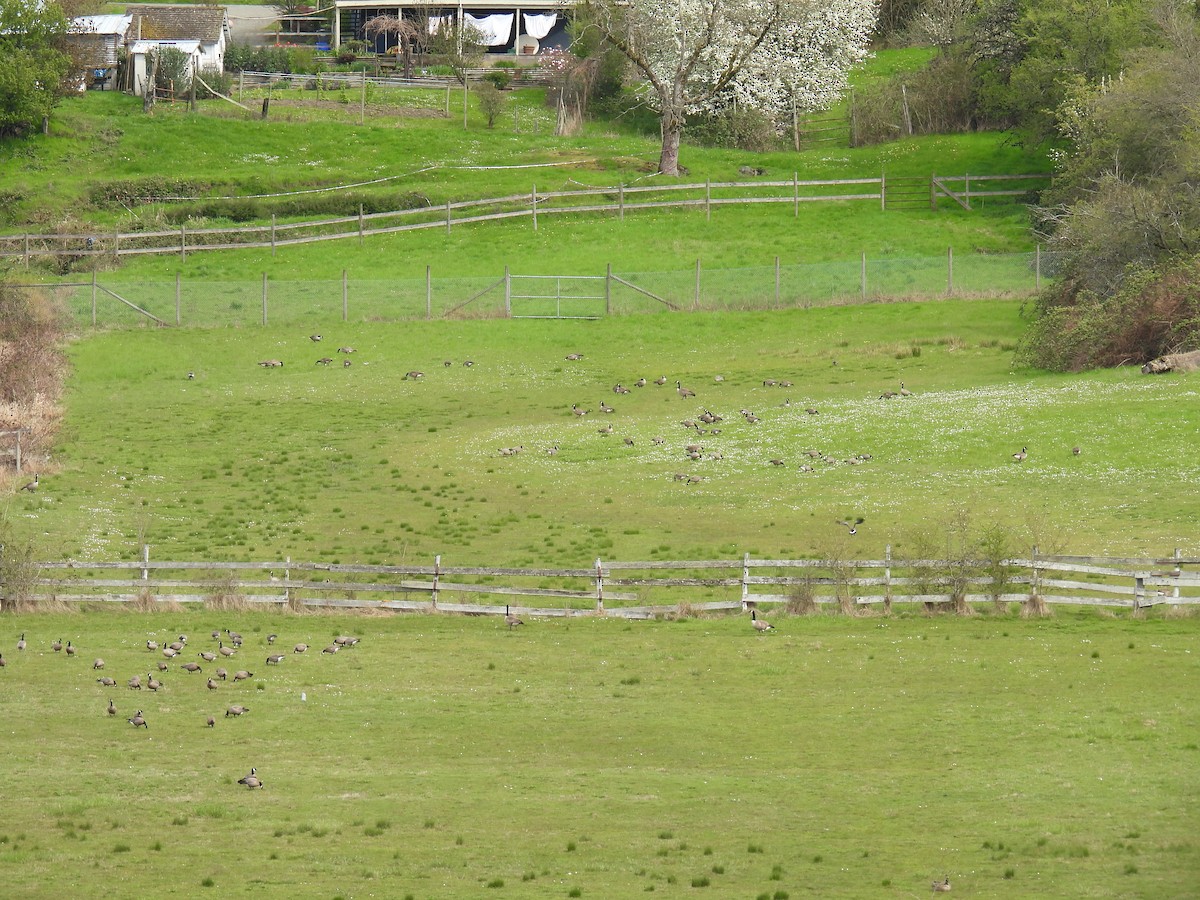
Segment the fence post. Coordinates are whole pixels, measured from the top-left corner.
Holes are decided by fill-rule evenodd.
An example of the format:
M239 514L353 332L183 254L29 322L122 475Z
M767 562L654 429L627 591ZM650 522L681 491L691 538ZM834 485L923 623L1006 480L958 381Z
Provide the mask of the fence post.
M186 226L181 223L180 230L180 252L182 260L186 260Z
M781 279L780 264L780 258L777 254L775 257L774 269L775 281L775 304L776 308L780 308L780 283Z
M285 584L284 589L284 600L286 605L290 607L291 603L290 582L290 568L291 558L289 555L285 560L284 580Z
M1175 563L1173 574L1175 578L1178 579L1182 574L1181 564L1182 552L1180 548L1175 548L1173 556ZM1180 596L1180 591L1179 582L1176 580L1173 590L1173 598L1178 600Z
M97 323L97 273L93 268L91 283L91 316L93 329Z
M121 233L118 227L114 233L114 255L119 261L120 253L120 241Z
M141 568L141 580L147 581L149 576L149 571L148 567L150 551L150 547L148 544L144 544L142 548L142 558L143 564Z
M953 295L954 290L953 275L953 251L952 246L947 249L947 296Z
M451 84L448 80L446 84L445 107L445 114L448 119L450 114L451 92Z
M619 183L619 196L618 200L619 204L619 219L623 222L625 209L624 196L624 188L623 183Z
M965 184L964 191L964 198L967 208L971 209L971 203L970 180L969 173L964 173L964 180Z
M346 269L342 269L342 318L344 322L348 320L348 279Z
M601 558L597 557L595 564L596 612L600 613L604 613L603 588L603 575Z
M537 212L537 205L536 184L533 184L531 191L531 204L532 214L533 230L537 231L538 227Z
M936 173L931 172L930 179L930 207L931 211L936 211L937 207L937 184Z
M30 237L28 233L24 233L24 243L23 258L24 268L28 270L30 263Z
M861 299L865 302L867 298L867 257L865 251L861 255L860 288Z
M511 318L511 279L509 267L506 265L504 269L504 309L506 318Z
M1041 245L1038 243L1035 250L1035 290L1040 291L1041 273Z
M798 188L798 172L794 171L793 174L793 210L794 218L798 218L799 203Z
M276 214L272 212L270 236L271 246L271 254L274 258L276 250Z
M1030 584L1031 600L1037 600L1040 596L1040 569L1037 562L1038 552L1038 545L1033 545L1031 553L1031 571Z
M711 183L709 178L706 177L705 190L706 222L711 222Z
M1141 574L1135 574L1134 578L1135 582L1135 586L1133 602L1133 610L1135 614L1145 605L1145 576Z
M451 204L450 200L447 200L446 205L446 227L447 235L451 234Z
M885 563L884 574L884 585L885 589L884 602L885 613L890 614L893 600L893 590L891 569L892 551L892 547L890 543L885 546L885 552L884 559Z
M177 270L175 281L175 318L177 327L181 325L181 275Z
M606 263L606 271L604 289L605 309L606 315L611 315L611 295L612 273L612 267L611 263Z
M749 608L749 566L750 554L746 552L743 558L743 563L741 581L741 602L742 610L745 611Z
M360 202L358 212L358 234L360 247L362 245L364 236L364 205Z
M880 192L881 210L886 210L886 182L885 171L881 169L880 186Z
M268 320L268 275L264 272L262 276L262 325L266 327Z
M431 592L431 606L433 610L437 609L439 590L440 570L441 554L435 556L435 562L432 587Z
M366 97L367 75L365 69L361 74L360 112L360 126L365 125L365 105Z
M695 274L694 301L693 309L699 309L700 304L701 286L701 261L698 257L696 261Z
M431 265L426 265L426 316L427 320L431 320L432 316L432 293L431 270Z

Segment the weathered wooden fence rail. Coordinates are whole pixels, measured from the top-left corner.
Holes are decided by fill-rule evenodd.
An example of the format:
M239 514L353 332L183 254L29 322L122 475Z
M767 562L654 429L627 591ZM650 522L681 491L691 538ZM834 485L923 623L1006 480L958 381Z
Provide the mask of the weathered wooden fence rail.
M1200 606L1200 557L1104 558L1040 555L996 561L892 558L890 546L882 558L849 560L769 559L750 558L700 561L596 561L593 567L570 569L443 566L439 556L430 567L302 562L191 562L151 560L148 547L140 560L108 562L55 561L36 563L22 584L29 600L163 604L236 602L290 608L370 608L411 611L493 614L505 609L490 599L501 599L524 615L562 616L599 615L643 618L689 611L740 610L792 604L835 604L852 608L895 604L1030 603L1117 607L1135 611L1158 605ZM0 595L8 599L13 586L0 583Z
M791 205L795 217L801 203L867 201L887 207L886 177L833 180L801 180L795 172L792 179L623 186L563 191L539 191L534 183L528 193L427 205L391 211L351 216L228 228L187 228L154 231L0 235L0 257L21 257L28 268L31 258L42 256L113 257L150 254L178 254L184 259L189 252L252 248L263 249L432 228L452 229L455 225L529 217L536 226L538 215L594 213L624 215L629 212L669 208L702 208L709 219L715 207L766 204ZM1028 191L970 189L971 182L1001 179L1026 181L1030 186L1045 181L1046 175L1018 175L1010 176L938 176L938 184L967 180L966 203L956 193L946 188L934 189L931 175L930 202L936 208L938 194L955 199L961 206L977 198L1021 195Z

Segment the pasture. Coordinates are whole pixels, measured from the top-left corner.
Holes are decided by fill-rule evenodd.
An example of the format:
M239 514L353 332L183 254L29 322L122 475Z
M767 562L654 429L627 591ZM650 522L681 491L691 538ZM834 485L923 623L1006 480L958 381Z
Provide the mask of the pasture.
M5 616L0 714L6 724L6 801L0 832L0 866L7 896L139 897L174 894L273 897L638 897L923 897L933 879L949 876L956 896L1186 898L1200 873L1197 839L1194 618L1121 619L1085 610L1045 620L773 615L775 632L756 635L745 617L630 623L611 620L533 621L510 632L501 620L434 615L388 616L275 615L204 609L169 615L86 611ZM211 630L240 630L246 643L230 661L205 662L197 654L217 648ZM146 640L166 642L188 634L186 649L160 674ZM253 679L204 686L216 666L253 671ZM164 683L158 692L130 690L126 679L151 672ZM319 652L339 633L362 638L358 646L329 655ZM253 767L265 786L252 792L236 782ZM49 649L54 639L73 640L74 659ZM148 727L136 729L125 720L141 709ZM268 651L286 655L280 666L263 665ZM200 662L201 673L181 672L180 660ZM222 714L233 703L250 708L239 718Z

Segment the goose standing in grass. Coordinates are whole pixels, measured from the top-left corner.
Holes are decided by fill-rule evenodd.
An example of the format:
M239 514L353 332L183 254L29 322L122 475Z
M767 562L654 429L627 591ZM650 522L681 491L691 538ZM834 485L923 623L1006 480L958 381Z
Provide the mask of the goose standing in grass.
M75 656L77 652L77 648L73 646L70 640L67 643L65 650L67 656L71 657Z
M680 381L677 380L677 393L682 398L696 397L695 392L682 386Z
M188 662L181 665L180 668L190 673L197 673L202 672L202 668L200 665L193 662Z
M52 651L57 652L61 651L63 646L61 639L56 639L51 646Z
M581 408L576 404L572 404L572 413L577 416L581 417L587 415L589 411Z
M217 690L219 686L217 682L211 677L207 679L206 686L208 690L212 691Z
M236 650L232 648L225 647L223 642L219 642L219 647L218 651L221 656L230 657L235 654Z
M157 642L153 640L146 640L146 646L149 651L153 651L157 650L159 646Z
M1023 447L1019 452L1012 454L1012 459L1019 463L1024 461L1027 457L1027 448Z
M653 381L658 386L664 386L667 382L667 377L664 375L659 375L661 376Z
M139 727L144 727L148 729L148 725L141 710L138 710L133 717L129 718L127 721L136 728Z
M906 388L904 381L901 381L900 384L899 395L905 397L909 397L913 396L912 391Z
M22 633L20 638L17 643L17 651L24 651L27 645L25 635L25 633Z
M505 610L505 622L510 630L514 627L523 625L525 623L522 620L511 613L509 605L506 605Z
M757 614L756 610L752 610L752 626L758 633L765 633L769 631L774 630L774 626L764 620L757 619Z
M157 692L163 685L163 683L154 678L151 674L148 674L146 686L153 692Z
M933 893L946 892L950 892L951 888L950 880L949 880L948 875L942 880L936 880L932 882L931 889Z
M108 716L114 716L118 713L114 703L111 697L108 702L108 706L106 711Z
M1080 446L1077 445L1072 448L1072 454L1075 456L1079 456L1082 452Z
M262 788L263 784L256 774L256 768L252 768L249 774L238 780L238 783L244 785L249 789Z
M128 681L128 686L130 689L139 690L142 688L141 679L139 675L134 675Z
M39 474L35 473L34 480L26 484L19 490L23 491L36 492L39 487Z

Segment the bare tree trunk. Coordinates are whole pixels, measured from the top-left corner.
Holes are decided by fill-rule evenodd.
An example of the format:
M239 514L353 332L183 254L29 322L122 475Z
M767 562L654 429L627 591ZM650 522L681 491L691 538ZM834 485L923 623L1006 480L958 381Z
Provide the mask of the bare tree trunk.
M682 116L672 113L664 112L661 119L662 143L658 170L660 174L676 176L680 175L679 164L679 158L680 142L683 124Z

